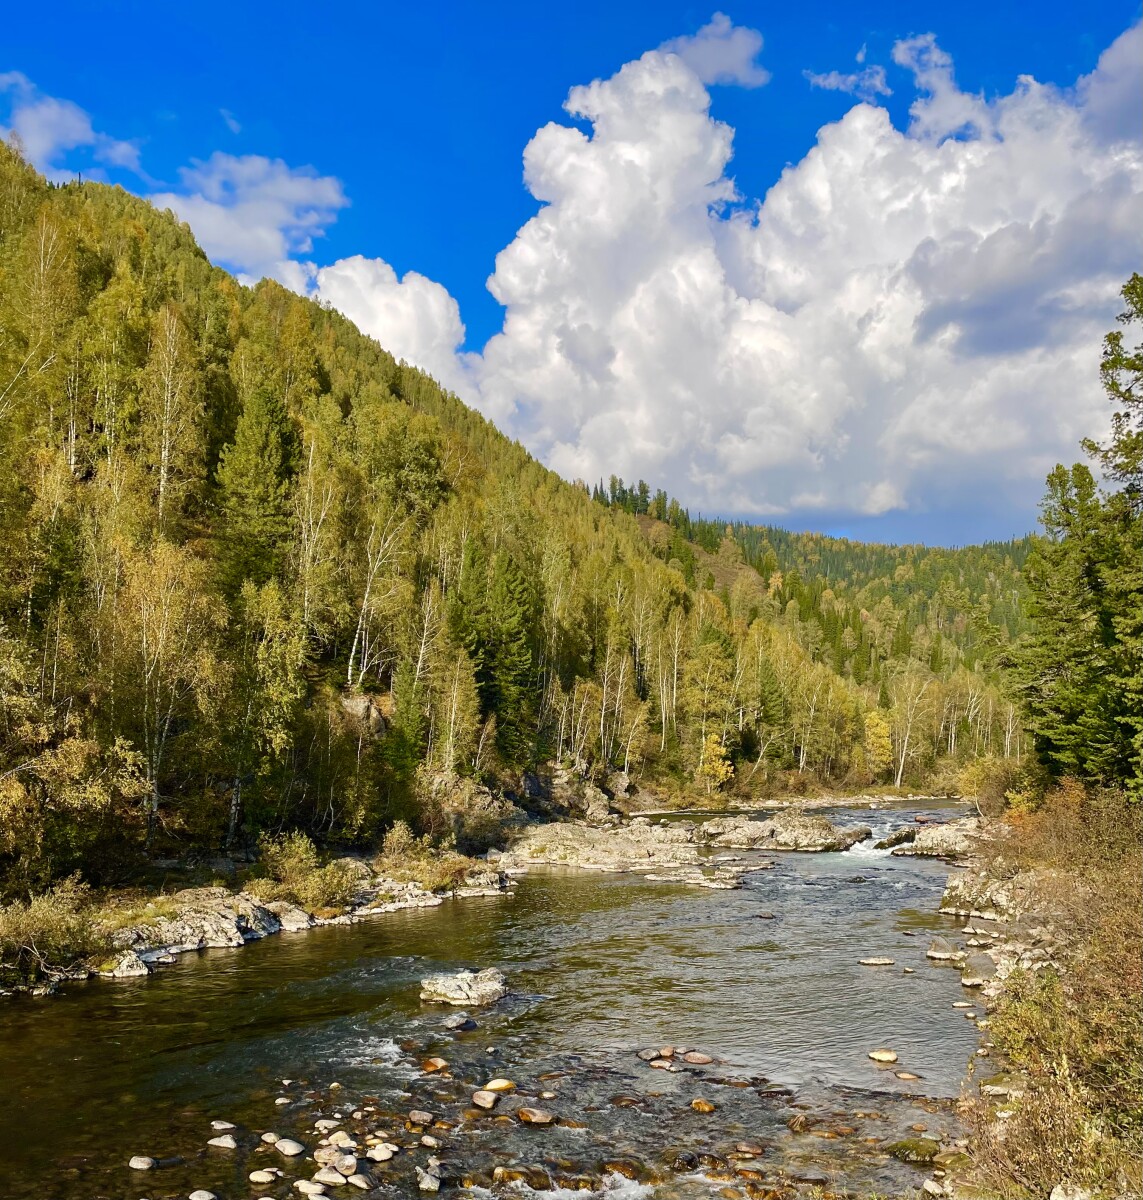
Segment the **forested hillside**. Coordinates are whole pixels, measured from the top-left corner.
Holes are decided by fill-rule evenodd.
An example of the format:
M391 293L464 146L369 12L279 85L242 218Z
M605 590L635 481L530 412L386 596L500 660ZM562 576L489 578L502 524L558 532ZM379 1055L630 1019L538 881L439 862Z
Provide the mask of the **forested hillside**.
M1021 630L1024 542L955 551L873 548L738 526L717 535L664 501L659 522L563 482L420 372L399 363L340 316L267 281L249 290L209 263L185 225L121 190L91 183L49 186L11 148L0 146L0 863L9 891L32 889L76 870L108 879L138 852L247 844L261 832L301 828L328 840L373 844L398 815L416 820L433 789L465 775L516 788L523 770L559 761L599 781L622 769L646 788L755 791L810 780L923 785L976 757L1023 754L1017 712L990 674L996 652Z

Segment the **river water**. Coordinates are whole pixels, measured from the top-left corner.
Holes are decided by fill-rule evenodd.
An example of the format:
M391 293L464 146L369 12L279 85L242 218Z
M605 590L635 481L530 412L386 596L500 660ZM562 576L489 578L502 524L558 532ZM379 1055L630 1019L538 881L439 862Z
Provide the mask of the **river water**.
M258 1140L269 1129L315 1146L314 1117L340 1118L351 1133L387 1132L406 1149L375 1170L379 1196L416 1195L411 1166L427 1157L403 1122L410 1107L428 1108L450 1128L438 1130L448 1192L466 1175L486 1185L495 1166L527 1165L558 1183L655 1196L802 1194L812 1185L910 1195L925 1176L884 1153L885 1144L921 1124L934 1136L957 1132L952 1105L979 1034L951 1004L962 997L957 972L924 959L929 934L956 928L936 912L948 867L871 850L871 840L843 854L771 854L775 867L749 875L740 891L718 891L591 872L540 870L523 877L512 896L470 899L183 957L146 979L74 984L52 999L7 999L0 1017L0 1198L156 1200L207 1187L224 1200L250 1196L297 1197L290 1180L314 1172L313 1162L287 1161ZM419 1003L417 980L432 971L496 965L507 974L514 993L492 1009L474 1012L476 1031L448 1032L441 1008ZM467 1095L491 1076L509 1076L529 1103L547 1108L568 1123L542 1130L464 1112ZM667 1043L698 1049L718 1061L673 1072L651 1069L634 1052ZM917 806L826 812L837 824L873 824L875 838L912 820ZM239 1151L207 1150L212 1118L236 1122ZM245 1175L268 1162L287 1171L274 1187L254 1188ZM125 1166L134 1153L179 1160L143 1174ZM607 1162L620 1154L638 1161L639 1185L612 1172ZM450 1078L422 1074L419 1064L428 1053L448 1059ZM897 1050L896 1068L877 1067L867 1052L883 1045ZM726 1158L740 1141L758 1142L764 1152L751 1160ZM716 1111L702 1116L689 1107L695 1097L710 1099ZM892 967L861 967L859 958L892 957ZM791 1133L787 1123L801 1113L809 1127Z

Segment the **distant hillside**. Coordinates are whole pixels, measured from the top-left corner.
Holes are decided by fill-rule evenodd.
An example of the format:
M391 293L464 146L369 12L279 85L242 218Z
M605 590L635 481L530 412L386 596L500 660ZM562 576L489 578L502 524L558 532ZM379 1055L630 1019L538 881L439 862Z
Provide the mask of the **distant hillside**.
M121 190L91 183L50 186L7 147L0 147L0 864L13 891L75 871L110 878L144 846L174 852L247 843L266 830L304 829L326 839L372 844L398 815L434 829L435 807L467 778L514 789L522 771L558 761L597 781L624 770L642 786L701 794L827 781L916 783L947 777L973 754L1017 754L1015 714L988 674L988 648L1020 631L1019 544L962 551L886 550L735 526L729 537L637 516L561 480L421 372L399 363L342 317L267 280L250 290L208 262L185 225Z

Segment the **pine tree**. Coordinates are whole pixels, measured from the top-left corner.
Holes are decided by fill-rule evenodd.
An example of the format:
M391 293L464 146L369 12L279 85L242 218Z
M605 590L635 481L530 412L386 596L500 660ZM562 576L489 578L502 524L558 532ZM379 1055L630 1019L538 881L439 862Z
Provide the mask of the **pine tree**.
M235 592L248 580L259 586L280 573L290 530L290 488L296 461L296 436L281 401L253 366L242 387L242 407L233 441L223 449L217 473L223 520L220 553L224 577L230 589Z

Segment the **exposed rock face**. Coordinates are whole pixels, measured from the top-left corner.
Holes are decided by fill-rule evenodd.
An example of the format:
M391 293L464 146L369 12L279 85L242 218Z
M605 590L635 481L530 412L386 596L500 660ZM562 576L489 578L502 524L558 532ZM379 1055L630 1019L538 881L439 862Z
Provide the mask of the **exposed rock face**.
M499 865L506 870L517 870L532 865L563 865L610 871L695 865L699 863L699 853L692 840L692 828L687 822L653 826L644 819L637 819L628 825L612 829L603 829L581 822L556 823L529 827L500 859Z
M966 817L942 824L925 824L917 832L911 845L903 845L894 850L894 854L903 855L910 854L954 859L964 857L976 850L980 839L987 836L987 822L975 817Z
M488 968L478 972L463 970L454 974L440 974L427 977L421 980L420 998L425 1001L467 1006L475 1006L491 1004L502 998L508 991L506 980L502 972L495 968Z
M119 943L129 948L148 945L149 949L140 952L140 958L155 953L156 946L164 953L215 947L240 946L245 942L279 932L282 926L278 916L265 905L246 893L233 893L221 887L188 889L176 893L171 899L180 908L176 916L164 916L146 925L123 931Z
M870 827L841 828L833 825L824 816L807 814L791 808L761 821L747 817L720 818L703 823L698 832L703 840L715 846L754 849L808 851L840 851L868 838L871 833Z
M876 849L890 849L915 841L918 832L915 828L904 828L896 830L875 844Z

